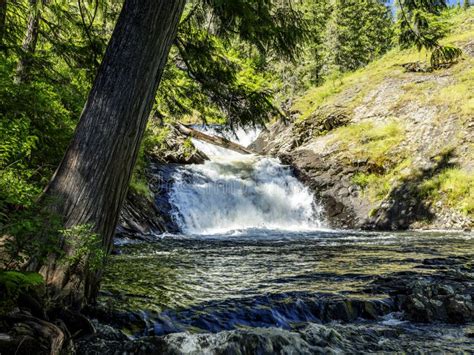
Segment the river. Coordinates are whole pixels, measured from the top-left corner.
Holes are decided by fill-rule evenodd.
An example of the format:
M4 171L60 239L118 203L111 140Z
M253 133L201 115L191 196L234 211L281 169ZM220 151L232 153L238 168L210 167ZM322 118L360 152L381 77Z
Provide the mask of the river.
M463 315L450 310L451 302L459 294L472 300L474 285L473 276L474 234L465 232L369 232L329 230L324 220L321 208L310 191L293 176L290 168L282 165L277 159L236 153L195 141L196 146L211 158L203 165L174 166L163 190L170 202L172 219L181 232L156 236L153 243L128 243L119 246L120 253L113 256L105 276L100 299L102 306L121 316L111 317L110 324L123 330L131 339L159 338L161 351L172 353L222 353L269 354L387 352L474 352L474 324L460 319ZM437 299L431 300L416 313L411 314L411 284ZM447 282L447 295L431 290ZM239 142L245 144L251 142L251 135L242 135ZM431 310L432 304L439 308L439 314Z

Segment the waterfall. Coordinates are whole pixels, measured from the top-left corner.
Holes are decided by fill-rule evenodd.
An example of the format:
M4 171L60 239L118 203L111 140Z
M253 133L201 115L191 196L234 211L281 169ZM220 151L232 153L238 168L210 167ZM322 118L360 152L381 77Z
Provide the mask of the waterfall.
M320 215L321 209L315 201L313 193L293 176L291 168L282 164L279 159L252 155L244 155L206 143L194 140L195 146L206 154L211 159L203 164L182 166L178 167L173 174L173 184L168 198L172 206L172 216L181 231L187 234L226 234L252 229L287 230L296 231L317 229L321 227ZM226 137L246 147L255 139L257 132L237 131L237 137L229 136ZM206 129L207 133L215 134L217 132Z

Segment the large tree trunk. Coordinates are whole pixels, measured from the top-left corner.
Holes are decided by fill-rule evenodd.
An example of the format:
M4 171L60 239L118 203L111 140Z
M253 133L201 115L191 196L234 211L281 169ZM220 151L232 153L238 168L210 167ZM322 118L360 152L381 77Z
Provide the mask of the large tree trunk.
M125 197L146 125L172 42L175 38L180 17L183 11L185 0L125 0L123 7L72 141L60 165L45 192L45 199L64 219L64 228L88 224L101 236L104 250L109 254L121 206ZM51 255L48 263L40 269L49 286L65 303L79 305L85 300L94 300L102 271L92 272L85 267L72 267L61 261L57 255ZM77 251L67 240L62 240L62 248L70 257Z
M7 0L0 0L0 51L1 51L5 50L4 39L5 34L6 30L6 24L7 4Z
M15 77L14 79L15 83L21 83L27 81L31 65L36 48L40 26L41 13L37 6L38 0L30 0L30 10L31 12L28 19L26 35L22 43L21 52L19 61L17 65Z

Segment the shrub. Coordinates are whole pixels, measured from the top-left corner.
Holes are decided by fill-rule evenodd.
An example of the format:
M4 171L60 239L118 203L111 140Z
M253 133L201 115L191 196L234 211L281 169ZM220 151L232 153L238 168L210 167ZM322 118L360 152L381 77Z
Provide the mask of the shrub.
M31 272L7 271L0 271L0 317L11 311L16 306L19 296L23 293L29 293L33 290L38 288L44 284L43 278L40 274Z

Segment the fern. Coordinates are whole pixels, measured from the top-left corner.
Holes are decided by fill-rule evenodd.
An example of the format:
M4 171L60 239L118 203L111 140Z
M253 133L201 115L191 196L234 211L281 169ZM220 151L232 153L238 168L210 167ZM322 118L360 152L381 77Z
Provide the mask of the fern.
M44 279L40 274L32 272L6 271L0 271L0 316L7 314L16 307L18 298L23 293L27 293L34 289L43 285L44 283Z
M12 296L22 291L26 291L34 287L42 285L44 283L44 279L40 274L32 272L6 271L2 271L0 274L0 287L4 289L7 295Z

